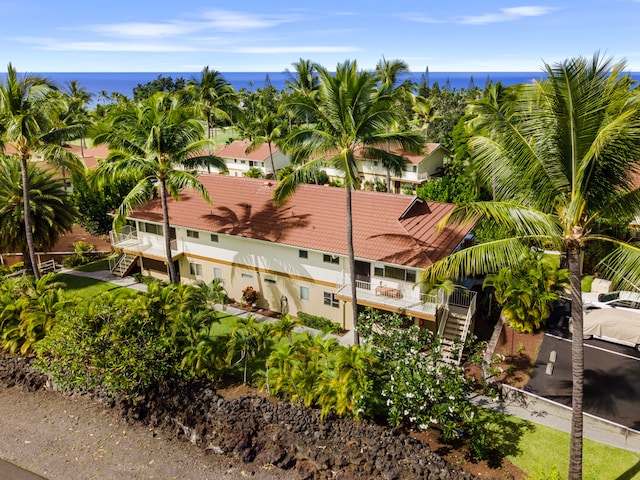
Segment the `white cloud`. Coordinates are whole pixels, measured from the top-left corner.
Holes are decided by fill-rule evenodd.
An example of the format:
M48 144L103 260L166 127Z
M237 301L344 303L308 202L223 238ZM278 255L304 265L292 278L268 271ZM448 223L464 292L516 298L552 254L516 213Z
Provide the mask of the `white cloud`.
M292 23L301 18L296 14L284 15L262 14L214 9L205 12L201 15L206 21L207 26L226 32L242 32L250 30L261 29L272 27L286 23Z
M107 24L99 24L88 27L96 33L102 33L110 36L129 37L147 37L170 36L180 35L192 32L201 28L196 24L182 22L164 23L129 22L131 23Z
M188 46L155 42L111 42L89 41L60 41L55 39L43 37L22 37L15 40L32 44L35 48L40 50L61 51L85 51L108 52L151 52L155 53L170 52L182 52L199 51L201 49Z
M339 53L360 51L360 48L351 46L294 46L276 47L278 46L270 47L257 47L241 47L233 49L233 52L255 54L272 54L295 53Z
M420 13L403 13L396 15L396 17L409 21L420 23L432 24L441 23L445 23L441 20L435 19L435 18L424 15Z
M500 22L515 21L525 17L532 17L543 16L557 9L556 8L539 6L523 6L519 7L504 8L495 13L490 13L474 16L465 16L456 18L456 23L466 24L481 25Z

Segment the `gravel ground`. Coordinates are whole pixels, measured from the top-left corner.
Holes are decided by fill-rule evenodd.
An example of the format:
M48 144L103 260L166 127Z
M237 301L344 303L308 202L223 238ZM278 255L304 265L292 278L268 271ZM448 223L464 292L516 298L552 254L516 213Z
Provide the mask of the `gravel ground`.
M16 388L0 388L0 430L2 434L0 445L0 457L50 480L91 479L110 480L133 479L227 480L250 478L288 480L297 478L294 473L268 466L245 464L227 457L208 454L191 444L171 438L168 433L138 424L128 425L117 413L84 396L69 396L49 391L26 392Z

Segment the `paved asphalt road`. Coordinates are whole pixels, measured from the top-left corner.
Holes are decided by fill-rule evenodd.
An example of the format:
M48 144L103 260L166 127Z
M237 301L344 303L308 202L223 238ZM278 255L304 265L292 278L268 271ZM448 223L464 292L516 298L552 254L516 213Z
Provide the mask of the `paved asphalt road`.
M598 340L586 340L585 344L584 397L584 411L597 416L640 431L640 408L638 408L640 397L640 355L634 348L622 346ZM566 405L571 406L571 349L572 343L568 331L561 326L551 324L545 335L531 379L527 385L527 390ZM547 375L546 370L552 350L556 352L557 358L555 362L552 375Z
M45 478L28 471L20 468L10 463L0 460L0 479L5 480L46 480Z

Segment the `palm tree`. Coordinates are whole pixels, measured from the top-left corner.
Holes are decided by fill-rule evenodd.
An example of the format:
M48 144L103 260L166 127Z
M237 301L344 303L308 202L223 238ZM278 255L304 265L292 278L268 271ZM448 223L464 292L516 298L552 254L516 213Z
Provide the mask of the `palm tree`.
M199 79L192 78L188 83L186 89L187 94L196 100L198 110L202 112L207 124L207 138L211 139L211 133L219 121L224 121L231 122L233 116L239 112L238 97L231 84L227 82L219 71L215 70L210 70L208 65L202 71Z
M293 74L286 68L289 78L285 83L286 88L292 92L301 94L307 96L311 95L319 90L319 78L316 69L316 64L310 60L300 58L298 61L291 63L295 70Z
M298 184L313 178L314 173L323 162L330 162L335 168L343 173L343 182L346 188L347 237L352 300L352 314L354 323L355 341L359 342L357 327L358 310L355 275L355 259L352 228L352 190L360 187L359 164L362 157L370 158L374 155L384 156L386 142L399 147L404 151L419 151L421 147L421 136L409 131L387 131L400 117L394 102L394 96L378 90L376 76L368 72L359 72L355 62L347 61L338 65L334 76L325 67L317 66L321 83L317 98L294 96L284 100L284 108L288 109L299 118L314 118L314 123L291 132L283 143L283 149L291 151L295 161L311 157L315 159L300 166L280 182L274 192L274 200L281 204L293 194Z
M279 140L285 130L285 126L284 121L273 112L266 112L258 117L252 125L253 136L250 144L244 152L249 153L265 143L267 143L269 151L269 156L274 179L277 174L273 157L273 144Z
M392 95L396 97L395 104L398 109L399 113L405 112L404 105L410 102L412 98L410 91L411 82L409 78L400 84L398 84L400 75L407 75L409 72L409 66L403 60L388 60L383 57L376 66L376 72L381 83L380 90L386 94ZM385 186L387 192L391 192L391 175L392 171L396 176L401 176L406 165L406 161L403 157L396 155L391 155L390 143L387 140L386 151L387 155L375 158L380 160L386 171ZM399 118L402 122L402 127L399 123L398 120L388 127L397 129L403 128L408 118L401 114Z
M51 135L54 129L53 120L57 112L63 108L63 103L50 94L57 88L52 82L42 78L26 75L19 78L14 67L9 63L7 76L4 84L0 86L0 147L6 151L6 147L11 147L21 162L23 212L32 212L32 214L24 216L25 239L27 247L28 261L24 263L29 272L33 272L37 280L40 276L35 255L33 218L33 211L30 205L30 191L28 169L28 163L35 154L42 153L55 162L63 163L69 160L69 154L59 145L46 145L46 135Z
M597 232L598 223L632 216L640 211L640 190L631 183L630 173L640 171L640 100L631 90L631 79L623 74L626 63L601 59L597 53L591 61L582 57L569 59L552 66L545 64L546 80L522 86L507 106L488 101L475 104L471 110L488 128L482 128L470 141L474 161L485 183L494 183L497 202L479 202L457 207L446 224L466 222L481 216L486 216L510 228L515 234L511 237L475 246L452 255L428 268L422 278L425 283L443 277L460 278L466 275L492 273L503 267L517 265L520 254L533 244L555 249L567 255L570 275L573 331L572 360L572 416L569 479L579 479L582 475L583 397L584 358L583 341L583 316L580 280L582 255L587 245L608 244L614 249L601 263L604 272L618 285L639 280L640 272L636 267L640 250L624 242Z
M61 235L71 231L76 213L72 200L65 189L64 183L51 171L46 171L34 164L27 164L26 182L29 187L28 193L31 216L31 240L35 249L49 251L56 243ZM24 218L24 194L21 162L14 156L0 157L0 232L0 252L22 252L27 266L32 261L28 249ZM35 271L38 263L31 263Z
M414 99L412 107L413 117L413 123L424 133L424 141L428 142L428 130L431 123L435 120L442 118L442 116L435 110L434 102L431 98L418 95L412 98Z
M177 284L178 278L171 251L169 212L167 201L169 195L178 200L180 191L186 187L195 189L206 201L211 201L208 192L194 174L187 170L197 166L212 165L222 170L227 170L222 159L203 153L211 146L211 141L203 138L205 129L196 118L194 109L181 105L177 98L164 93L157 93L141 103L123 102L114 107L93 133L94 143L107 143L111 151L109 155L98 167L97 175L104 183L121 177L138 181L124 199L114 218L114 229L118 230L124 224L129 211L151 199L157 184L163 215L165 249L170 281Z

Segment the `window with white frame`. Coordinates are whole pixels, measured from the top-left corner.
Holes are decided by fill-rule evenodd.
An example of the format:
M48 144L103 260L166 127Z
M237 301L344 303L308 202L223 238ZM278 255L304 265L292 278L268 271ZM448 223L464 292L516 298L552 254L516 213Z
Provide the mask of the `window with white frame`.
M199 238L199 232L194 230L187 230L186 233L188 238L192 238L197 239Z
M331 292L324 292L323 295L324 301L324 305L330 306L336 308L340 307L339 306L339 302L340 301L335 298L335 294Z
M190 270L190 274L193 276L202 276L202 264L192 263L190 261L189 266Z
M307 259L308 257L308 251L306 250L299 250L299 258L302 258Z
M219 242L219 238L217 234L211 234L210 237L211 242L215 242L215 243Z
M310 297L309 287L300 286L300 299L306 301L308 301Z

